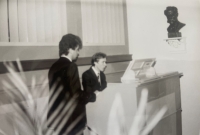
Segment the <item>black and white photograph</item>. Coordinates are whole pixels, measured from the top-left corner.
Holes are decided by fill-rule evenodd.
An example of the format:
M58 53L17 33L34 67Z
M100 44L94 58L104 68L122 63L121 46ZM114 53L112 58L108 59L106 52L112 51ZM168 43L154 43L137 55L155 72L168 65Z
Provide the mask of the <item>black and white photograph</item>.
M0 135L200 135L200 89L200 0L75 0L0 0Z

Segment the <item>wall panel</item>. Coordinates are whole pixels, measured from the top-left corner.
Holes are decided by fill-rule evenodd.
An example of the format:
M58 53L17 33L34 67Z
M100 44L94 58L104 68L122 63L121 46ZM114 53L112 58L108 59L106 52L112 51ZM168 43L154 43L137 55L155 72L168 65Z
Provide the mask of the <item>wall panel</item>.
M45 42L45 38L44 25L46 25L46 22L44 22L44 4L43 0L36 0L35 9L36 7L36 26L37 30L36 28L37 36L37 42Z
M28 33L27 18L27 11L26 13L27 9L27 4L26 0L18 0L18 19L19 25L18 23L19 27L19 42L28 42Z
M27 2L27 17L28 33L28 42L37 42L37 33L36 29L37 31L36 22L36 4L35 0L29 0L31 1Z
M15 0L9 0L8 5L9 21L9 27L8 27L10 31L10 41L13 42L18 42L19 40L18 25L18 20L17 15L18 17L18 12L17 1Z
M1 17L0 22L0 41L7 42L9 41L8 34L8 18L7 20L8 16L7 11L8 5L7 0L1 0L0 3L0 19Z
M125 38L124 23L125 19L124 18L124 14L122 9L125 8L123 4L123 0L106 0L101 1L97 0L91 1L86 0L82 0L81 3L82 22L83 44L86 46L100 46L121 45L125 45Z

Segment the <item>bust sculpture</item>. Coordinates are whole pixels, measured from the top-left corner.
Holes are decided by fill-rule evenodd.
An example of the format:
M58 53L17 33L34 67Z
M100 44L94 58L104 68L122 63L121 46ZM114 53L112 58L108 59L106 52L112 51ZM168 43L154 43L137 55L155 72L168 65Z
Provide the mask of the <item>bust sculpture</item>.
M181 33L179 31L181 28L185 26L185 24L178 21L177 16L178 18L178 9L176 7L170 6L169 7L168 6L164 12L164 14L165 14L167 18L167 22L170 24L168 28L167 29L168 33L168 37L170 38L175 37L181 37Z

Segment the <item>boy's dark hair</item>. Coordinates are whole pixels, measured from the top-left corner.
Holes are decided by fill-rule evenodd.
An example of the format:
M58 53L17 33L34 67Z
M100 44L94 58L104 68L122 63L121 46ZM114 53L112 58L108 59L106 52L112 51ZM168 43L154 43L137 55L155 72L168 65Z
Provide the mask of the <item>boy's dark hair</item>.
M77 36L72 34L67 34L63 36L59 43L59 56L61 56L63 54L68 55L68 51L70 48L74 50L75 50L76 47L79 46L79 49L82 49L82 43L81 39Z
M95 65L94 62L98 62L100 60L98 59L105 58L106 58L106 54L101 52L97 52L99 53L96 53L92 56L91 63L93 67Z

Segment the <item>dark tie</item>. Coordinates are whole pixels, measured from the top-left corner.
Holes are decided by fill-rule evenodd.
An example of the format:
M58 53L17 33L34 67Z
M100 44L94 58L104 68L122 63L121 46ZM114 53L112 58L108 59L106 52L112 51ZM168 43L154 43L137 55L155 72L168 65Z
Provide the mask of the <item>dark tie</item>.
M101 85L100 77L100 73L99 72L97 76L99 84Z

